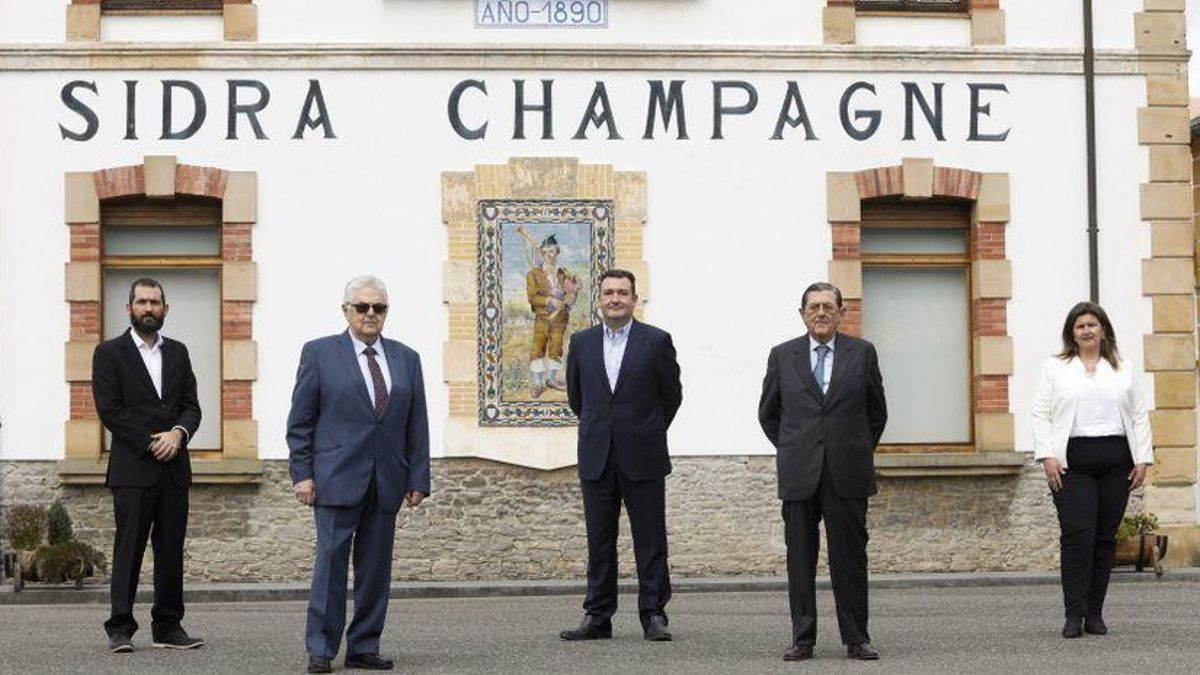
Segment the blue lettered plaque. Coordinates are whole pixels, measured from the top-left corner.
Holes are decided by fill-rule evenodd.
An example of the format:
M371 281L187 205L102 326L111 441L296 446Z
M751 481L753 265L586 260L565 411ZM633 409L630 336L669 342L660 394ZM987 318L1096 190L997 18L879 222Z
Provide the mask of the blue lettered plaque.
M608 23L608 0L475 0L475 14L476 26L482 28L606 28Z

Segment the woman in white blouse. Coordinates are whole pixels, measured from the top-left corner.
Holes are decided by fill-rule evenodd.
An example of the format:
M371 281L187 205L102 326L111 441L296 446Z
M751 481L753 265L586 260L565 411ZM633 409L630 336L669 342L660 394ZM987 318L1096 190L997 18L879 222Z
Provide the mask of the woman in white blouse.
M1115 334L1105 311L1095 303L1080 302L1069 311L1062 330L1063 351L1045 362L1032 409L1035 456L1044 469L1061 525L1061 573L1066 615L1063 637L1080 637L1084 631L1098 636L1108 633L1101 614L1115 552L1115 537L1131 491L1141 486L1148 466L1154 462L1148 416L1129 363L1119 356Z

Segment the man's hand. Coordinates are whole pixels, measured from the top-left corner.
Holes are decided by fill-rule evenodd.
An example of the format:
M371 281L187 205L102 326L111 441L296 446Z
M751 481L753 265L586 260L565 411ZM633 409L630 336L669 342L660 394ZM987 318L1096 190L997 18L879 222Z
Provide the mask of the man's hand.
M1130 481L1129 491L1137 490L1142 485L1148 466L1139 464L1134 466L1127 479Z
M174 458L177 454L182 444L183 436L182 432L178 429L173 429L168 431L156 433L151 435L152 440L149 449L157 460L161 462L167 462Z
M316 490L314 481L311 479L305 479L294 484L294 493L299 503L312 507L315 503Z
M419 491L409 491L405 493L404 499L408 506L415 507L419 505L427 495L423 492Z
M1056 458L1051 457L1042 460L1042 466L1047 478L1050 489L1054 492L1060 491L1062 487L1062 476L1067 472Z

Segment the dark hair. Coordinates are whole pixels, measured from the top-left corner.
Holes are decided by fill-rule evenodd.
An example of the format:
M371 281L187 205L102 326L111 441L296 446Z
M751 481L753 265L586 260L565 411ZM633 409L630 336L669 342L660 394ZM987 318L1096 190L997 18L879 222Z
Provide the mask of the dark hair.
M1082 301L1073 306L1068 313L1062 329L1062 350L1058 356L1065 361L1078 356L1079 350L1074 338L1073 328L1076 322L1080 316L1089 315L1095 316L1104 331L1104 335L1100 342L1100 355L1116 370L1119 366L1119 353L1114 329L1105 311L1097 304L1087 301Z
M129 304L133 303L135 296L135 289L139 287L152 288L158 289L160 293L162 302L166 303L165 291L160 282L153 278L147 277L141 277L134 280L130 287L128 299Z
M840 289L833 285L826 282L816 282L807 287L802 295L801 310L807 307L807 300L810 294L816 292L832 291L835 296L837 306L840 310L843 305L843 298Z
M602 284L605 279L614 278L627 279L630 283L632 295L636 295L636 279L633 273L623 269L615 268L611 268L601 273L598 283Z

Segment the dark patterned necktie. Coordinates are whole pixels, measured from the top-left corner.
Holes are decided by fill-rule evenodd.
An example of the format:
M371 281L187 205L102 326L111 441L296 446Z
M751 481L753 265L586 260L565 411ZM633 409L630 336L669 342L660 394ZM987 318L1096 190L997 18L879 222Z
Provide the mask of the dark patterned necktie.
M367 347L363 353L368 357L368 367L372 380L374 392L374 412L376 419L382 418L388 402L388 392L381 368L375 357L377 353L373 347Z

